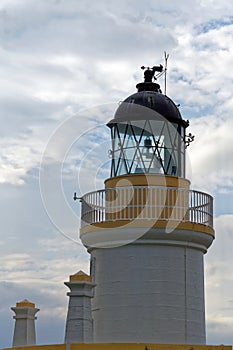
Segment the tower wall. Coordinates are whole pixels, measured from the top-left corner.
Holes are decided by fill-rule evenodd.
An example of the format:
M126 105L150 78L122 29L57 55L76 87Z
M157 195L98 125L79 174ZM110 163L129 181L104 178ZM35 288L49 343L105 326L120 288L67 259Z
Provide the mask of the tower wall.
M212 241L212 236L198 232L177 230L169 235L159 229L132 244L114 248L91 249L92 269L92 277L96 285L92 305L92 313L94 324L94 342L136 342L169 343L186 343L205 344L205 319L204 288L203 255L207 247ZM189 242L184 238L189 236ZM194 242L190 241L195 236Z

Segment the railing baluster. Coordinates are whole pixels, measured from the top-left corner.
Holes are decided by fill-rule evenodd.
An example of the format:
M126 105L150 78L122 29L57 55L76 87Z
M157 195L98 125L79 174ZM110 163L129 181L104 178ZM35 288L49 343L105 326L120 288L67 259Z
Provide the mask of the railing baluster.
M213 198L209 195L205 193L190 190L160 186L136 186L134 187L120 187L91 192L86 194L82 197L81 220L81 227L98 222L111 221L118 219L123 220L133 219L174 220L186 221L203 224L213 227Z

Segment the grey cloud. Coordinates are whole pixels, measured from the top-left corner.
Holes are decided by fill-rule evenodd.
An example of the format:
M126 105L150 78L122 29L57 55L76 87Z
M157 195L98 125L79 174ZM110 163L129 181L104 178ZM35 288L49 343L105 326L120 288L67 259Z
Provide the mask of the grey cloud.
M0 324L4 330L1 337L1 347L11 347L13 338L14 323L13 318L14 313L9 309L13 306L15 306L16 302L20 301L26 298L35 303L40 310L37 315L38 318L36 322L37 339L38 343L54 343L54 334L56 334L56 343L63 343L64 339L64 328L67 304L66 289L61 283L53 283L47 282L46 288L41 286L43 284L35 284L32 279L31 283L3 282L0 283L0 289L1 295L5 295L4 301L4 306L1 307L1 319L4 319L4 326L1 322Z
M2 12L1 23L2 42L6 50L16 51L37 52L47 52L54 53L75 52L82 59L88 55L90 57L94 52L96 58L113 58L120 53L121 57L132 57L137 52L138 55L146 50L152 53L157 49L164 46L164 40L166 39L166 46L174 45L175 41L168 31L154 25L152 26L145 22L139 23L135 26L131 21L122 21L120 16L115 18L104 6L94 5L93 1L90 6L81 6L74 2L73 7L62 4L56 4L48 2L26 4L15 8L8 8ZM90 25L87 26L87 16ZM123 13L125 8L122 6ZM136 7L132 6L131 10ZM127 45L130 41L131 45ZM114 6L113 10L117 8Z
M52 124L51 130L54 125L54 120L51 119L51 116L61 113L64 106L57 104L49 102L43 102L30 96L15 95L11 97L9 96L5 98L1 97L0 99L1 109L1 126L0 133L1 137L5 137L12 138L18 135L30 137L34 137L33 136L31 128L33 125L46 123L47 125Z
M232 336L231 338L232 329L231 322L221 322L217 320L215 321L209 321L207 325L207 343L210 344L223 344L228 345L232 344Z

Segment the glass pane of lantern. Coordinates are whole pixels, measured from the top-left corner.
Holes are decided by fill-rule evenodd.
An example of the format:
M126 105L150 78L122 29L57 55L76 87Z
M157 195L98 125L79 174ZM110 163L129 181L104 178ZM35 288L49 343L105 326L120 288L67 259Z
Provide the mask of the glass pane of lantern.
M126 174L128 173L127 166L125 159L122 157L120 158L119 159L117 171L117 175L121 175Z
M169 175L177 175L177 171L178 165L177 159L178 153L177 154L178 149L177 138L177 129L174 128L173 124L166 122L166 124L164 130L164 163L165 173Z
M179 125L160 118L157 120L146 120L128 121L128 124L124 123L118 124L114 126L115 130L114 134L115 138L113 141L113 164L112 169L114 176L132 173L145 173L158 174L163 173L167 175L180 176L184 176L184 144L182 136L180 134L184 128Z
M130 125L127 131L127 134L124 141L123 146L125 148L134 148L136 147L136 143L132 128L131 129Z

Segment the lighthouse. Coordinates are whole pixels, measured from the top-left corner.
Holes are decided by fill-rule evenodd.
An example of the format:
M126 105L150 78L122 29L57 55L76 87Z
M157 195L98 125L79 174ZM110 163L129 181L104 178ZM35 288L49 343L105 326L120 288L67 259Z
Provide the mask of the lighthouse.
M137 91L122 102L107 124L111 135L111 162L110 177L105 180L105 188L85 194L81 198L82 211L80 235L82 242L90 254L90 269L91 279L94 286L91 304L93 343L142 343L177 344L206 344L205 323L204 277L203 257L214 240L213 217L213 199L209 194L193 190L190 182L186 177L186 148L194 138L187 130L190 123L182 117L178 107L169 97L163 94L155 77L156 72L162 72L162 66L151 67L144 68L144 81L136 85Z

